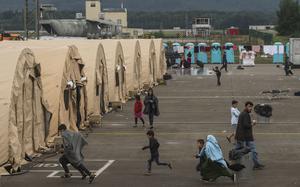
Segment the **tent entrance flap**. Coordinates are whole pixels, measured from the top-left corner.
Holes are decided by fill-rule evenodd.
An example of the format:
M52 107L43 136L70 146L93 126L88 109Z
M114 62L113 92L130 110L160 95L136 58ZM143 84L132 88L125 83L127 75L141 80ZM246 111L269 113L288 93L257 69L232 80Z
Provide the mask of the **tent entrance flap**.
M32 51L28 49L24 49L19 57L15 71L13 83L12 87L10 108L9 115L9 159L13 165L13 167L19 167L22 163L26 155L32 156L41 150L40 149L45 147L45 143L46 127L48 126L46 113L49 115L47 108L44 103L43 98L40 65L35 61L35 57Z
M126 88L125 75L126 67L125 69L123 58L120 56L119 56L117 61L116 72L116 87L118 87L118 91L119 99L120 101L124 101L124 100L126 96Z

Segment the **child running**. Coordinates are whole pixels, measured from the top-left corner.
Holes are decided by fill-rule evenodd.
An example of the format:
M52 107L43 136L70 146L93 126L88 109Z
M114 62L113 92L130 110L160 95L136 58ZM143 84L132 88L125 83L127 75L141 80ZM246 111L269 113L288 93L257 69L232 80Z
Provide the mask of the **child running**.
M151 175L152 163L154 160L158 166L166 166L172 169L171 163L163 163L159 161L159 152L158 150L160 145L157 140L157 139L154 138L154 132L151 130L150 129L147 133L147 135L149 139L149 145L142 148L142 150L150 149L151 158L148 161L148 171L144 174L147 175Z
M205 141L203 139L199 139L198 138L197 143L198 152L195 156L196 159L199 159L199 163L197 164L196 169L197 172L201 172L201 167L205 161L205 160L204 158L200 156L201 152L205 145Z
M135 98L136 99L134 107L135 123L135 124L136 125L132 126L136 128L137 126L138 120L139 118L142 122L143 124L143 128L145 126L145 122L143 118L143 111L142 113L143 107L143 103L141 101L140 95L136 95Z
M235 135L235 133L237 128L238 120L240 113L240 111L238 109L238 101L234 100L232 101L231 114L231 122L232 130L233 130L231 135L227 137L226 137L229 143L232 143L232 139Z
M213 69L213 70L215 73L217 77L217 85L220 86L221 86L221 72L217 66L214 68Z

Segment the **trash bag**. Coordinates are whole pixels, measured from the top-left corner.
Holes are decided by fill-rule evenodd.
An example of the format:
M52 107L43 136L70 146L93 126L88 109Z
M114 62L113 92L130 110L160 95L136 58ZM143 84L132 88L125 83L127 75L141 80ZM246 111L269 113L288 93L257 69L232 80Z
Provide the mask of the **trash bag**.
M296 96L300 96L300 92L295 92L294 95Z
M255 106L254 109L254 110L256 113L257 114L264 117L270 118L272 116L272 112L273 110L271 105L265 104L259 104Z
M172 75L165 73L167 74L163 75L163 79L166 80L171 80L172 79Z
M244 68L240 65L236 67L238 68L236 69L240 70L244 70Z

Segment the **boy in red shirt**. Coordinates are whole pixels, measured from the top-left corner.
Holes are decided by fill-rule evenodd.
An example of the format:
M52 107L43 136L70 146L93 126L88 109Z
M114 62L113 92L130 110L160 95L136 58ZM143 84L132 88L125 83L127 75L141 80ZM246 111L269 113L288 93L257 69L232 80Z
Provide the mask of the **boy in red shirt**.
M136 97L136 99L134 107L135 123L134 127L137 127L138 118L139 119L142 121L143 125L143 127L145 126L145 122L143 118L143 103L141 102L140 95L136 95L135 99Z

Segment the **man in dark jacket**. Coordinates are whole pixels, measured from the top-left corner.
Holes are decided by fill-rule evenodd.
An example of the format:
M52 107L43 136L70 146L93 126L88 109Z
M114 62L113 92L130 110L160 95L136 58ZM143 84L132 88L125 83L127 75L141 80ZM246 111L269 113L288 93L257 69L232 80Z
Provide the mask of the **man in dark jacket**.
M225 71L228 72L227 68L228 66L227 56L226 51L224 51L222 63L222 68L221 66L220 71L225 68Z
M265 165L260 164L258 158L254 141L253 133L253 129L252 129L256 124L255 120L252 122L250 114L252 111L253 107L253 103L251 102L246 102L245 106L245 110L241 113L238 120L238 124L236 132L235 139L237 140L236 149L240 149L244 147L246 147L250 149L252 154L252 157L254 164L253 170L263 169Z
M172 168L171 163L163 163L159 161L159 152L158 150L160 145L156 139L154 137L154 132L151 130L150 129L147 133L147 135L149 139L149 145L142 148L142 150L150 149L151 158L148 161L148 170L146 174L147 175L151 175L152 162L155 161L158 166L168 166L171 170Z
M153 126L154 116L158 116L160 115L158 105L158 100L156 96L154 95L153 91L154 90L150 88L148 91L148 95L145 97L144 104L145 108L144 109L144 114L149 116L150 129L153 129Z
M87 141L84 139L80 133L74 132L69 131L64 124L61 124L58 128L58 130L61 135L63 139L63 154L59 159L59 161L63 168L65 172L65 174L61 177L64 178L69 178L72 176L67 165L70 164L81 173L82 177L82 179L85 179L88 175L89 177L89 183L92 183L96 176L87 169L83 163L84 158L82 154L82 150L85 145L87 145Z
M293 75L293 73L291 69L291 65L292 67L290 60L288 59L290 58L286 56L284 67L284 68L286 75L286 76Z

